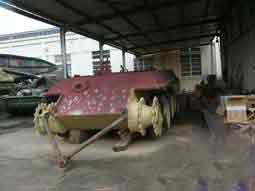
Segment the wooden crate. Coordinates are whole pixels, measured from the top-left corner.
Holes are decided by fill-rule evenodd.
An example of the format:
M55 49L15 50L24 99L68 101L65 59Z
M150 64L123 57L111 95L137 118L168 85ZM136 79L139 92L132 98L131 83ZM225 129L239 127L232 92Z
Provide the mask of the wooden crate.
M254 108L255 106L255 96L253 95L249 95L251 96L247 96L247 108Z
M247 96L243 96L241 95L239 96L227 96L225 101L227 102L225 103L226 109L226 121L229 123L236 123L243 122L247 121Z

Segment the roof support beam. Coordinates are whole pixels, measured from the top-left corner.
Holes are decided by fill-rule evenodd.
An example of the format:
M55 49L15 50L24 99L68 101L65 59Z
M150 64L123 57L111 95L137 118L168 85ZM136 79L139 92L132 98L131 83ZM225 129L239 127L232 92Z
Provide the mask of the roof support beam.
M204 18L206 18L207 17L209 13L209 9L211 4L211 0L207 0L205 4L204 12L202 16Z
M146 9L148 9L155 24L156 25L157 25L160 30L161 31L165 33L165 36L169 37L168 36L166 33L167 32L163 26L160 22L159 18L158 17L155 13L155 11L154 11L152 6L149 4L148 0L144 0L144 6L148 8Z
M164 52L167 52L175 50L179 48L183 48L183 45L182 47L178 47L174 46L174 47L165 48L161 48L158 50L153 51L149 51L145 54L140 54L140 56L143 56L151 54L156 54ZM190 45L186 47L184 48L187 48L201 46L210 45L210 43L194 43Z
M229 12L227 8L236 1L240 2L240 0L228 0L224 1L220 0L163 0L155 1L150 0L136 1L136 3L123 2L119 0L118 1L110 0L95 0L95 3L99 3L108 11L95 10L97 16L90 12L83 9L78 2L71 2L67 0L48 0L49 5L59 5L55 8L62 14L69 10L73 13L76 19L73 23L67 18L61 17L50 10L43 7L37 6L36 2L23 0L2 0L0 3L4 3L7 8L13 7L15 12L52 24L94 39L113 46L117 48L124 49L128 52L139 54L161 49L166 49L169 47L186 46L185 41L188 44L203 42L208 43L210 38L203 38L203 36L211 33L218 34L224 26L226 20L229 19ZM171 22L170 18L164 26L158 14L159 12L171 8L186 7L182 14L185 16L185 19L181 20L176 19L177 25L168 27ZM133 18L138 13L146 13L146 17L152 20L152 26L157 25L157 27L150 28L149 30L141 24L137 23L135 18ZM189 5L196 6L201 8L200 19L194 20L196 18L186 19L186 9ZM114 24L115 20L119 19L127 25L129 26L126 31L122 31L115 26L106 23L110 18ZM160 35L168 35L169 37L161 40L154 38L153 33ZM212 8L215 1L217 5L222 7L215 12ZM87 24L93 24L95 25L81 26L77 24L79 21L83 21L80 25ZM133 37L141 37L140 41L136 41ZM93 34L93 27L95 26L97 30ZM204 41L199 41L198 34L203 40ZM58 4L55 2L62 2L62 5ZM186 23L188 20L194 23ZM189 39L193 37L198 40ZM218 20L214 22L208 22L214 20ZM100 34L100 29L104 31ZM167 34L173 34L172 37ZM183 41L184 43L179 43L179 41ZM143 37L146 39L143 42ZM228 17L224 19L225 15ZM212 26L208 24L213 23Z
M165 31L172 31L184 28L194 27L204 25L212 24L216 24L222 20L215 18L217 19L206 19L204 20L191 23L187 23L179 24L167 27L166 29L165 27ZM161 32L163 31L160 29L152 29L154 30L150 30L144 31L145 33L150 34ZM142 36L143 34L144 33L136 32L138 33L133 33L125 35L127 37ZM121 39L121 37L119 36L111 38L104 38L107 40L112 41Z
M137 49L143 49L147 47L148 48L155 46L165 45L169 44L173 44L175 43L188 41L201 39L202 38L207 38L211 37L216 34L214 33L208 33L210 34L198 35L182 38L171 40L164 41L155 43L147 44L143 46L139 47L134 47L129 50L134 51Z
M118 8L113 5L109 0L97 0L100 1L100 2L105 4L109 7L114 11L116 15L120 16L122 18L131 26L136 30L142 33L145 38L152 42L154 41L145 33L144 33L142 29L124 14L118 10Z
M120 44L115 42L113 45L111 41L109 41L103 40L103 37L98 35L94 35L92 36L90 32L85 29L82 29L78 26L73 24L67 23L66 23L62 20L60 20L56 21L54 17L33 7L29 6L25 4L20 1L15 1L15 4L10 2L11 1L2 0L4 1L0 1L0 6L5 8L11 11L13 11L19 14L21 14L34 19L47 23L60 27L65 27L67 31L68 30L72 30L72 31L82 35L86 36L95 40L99 40L103 41L108 44L115 47L119 48L123 47Z
M119 32L115 30L111 27L102 23L101 21L92 17L88 14L87 14L83 11L80 10L76 8L72 5L69 3L64 2L66 1L60 0L55 0L55 2L56 2L66 9L67 9L75 13L76 14L81 16L88 20L93 20L95 24L97 24L102 27L111 32L116 34L120 36L126 40L129 41L128 38L127 38L124 36ZM132 44L133 44L135 43L129 42Z
M201 17L203 19L207 18L209 14L210 4L211 6L211 0L206 0L205 2L205 6L202 14ZM200 33L202 31L203 25L200 25ZM216 33L217 31L218 26L216 29Z
M152 11L156 11L161 9L164 8L176 6L181 3L185 2L185 4L200 2L202 0L174 0L170 1L166 1L160 2L162 1L158 1L155 3L151 3L150 6ZM137 5L137 6L131 9L121 11L122 15L128 16L140 12L144 11L148 11L148 7L143 5ZM107 14L96 17L98 19L102 21L102 22L104 21L113 19L119 16L119 13L117 12L112 13L114 14ZM94 22L91 20L86 20L82 19L75 24L79 25L90 24ZM101 2L104 2L104 0L101 0ZM108 3L112 4L112 3L108 1ZM114 5L113 6L116 8Z
M56 22L53 17L52 17L48 14L38 9L25 4L20 1L15 1L15 3L12 3L12 1L5 0L1 0L0 2L1 6L7 9L18 13L40 21L55 25L61 27L59 26L64 26L63 22L62 21ZM41 16L42 15L44 16Z
M0 1L0 7L1 7L14 12L28 17L33 19L37 20L57 26L61 26L62 24L51 19L38 16L39 15L35 15L28 11L26 11L23 9L21 9L8 2L2 1Z
M178 5L177 9L178 11L177 15L178 13L178 21L179 23L183 23L186 17L185 6L185 4L186 3L182 2ZM176 31L180 37L180 38L184 38L185 34L183 26L179 27Z

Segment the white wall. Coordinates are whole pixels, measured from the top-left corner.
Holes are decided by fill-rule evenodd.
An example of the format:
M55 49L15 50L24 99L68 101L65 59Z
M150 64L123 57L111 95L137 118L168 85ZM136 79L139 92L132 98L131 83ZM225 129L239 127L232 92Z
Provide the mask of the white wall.
M140 58L144 58L145 62L150 63L154 65L154 67L158 65L164 68L167 68L172 70L180 80L180 86L181 90L192 91L197 83L198 85L204 76L206 76L210 74L217 74L218 76L222 76L218 72L216 65L220 67L220 60L215 56L221 56L219 55L218 55L220 50L218 45L216 46L214 42L211 47L211 45L202 46L200 47L201 61L201 75L197 76L182 76L181 71L181 61L180 50L171 51L163 53L161 53L153 55L148 55ZM213 46L215 50L215 54L213 54ZM217 53L216 51L217 48Z
M59 55L61 51L60 46L59 34L52 35L19 39L3 41L0 41L0 54L12 54L24 56L35 57L39 58L55 63L55 55ZM71 33L66 33L66 39L67 53L71 54L72 71L72 75L93 75L92 56L91 52L99 50L99 43L96 41L77 34ZM105 45L104 49L110 50L110 59L113 72L120 72L120 65L122 65L122 52L119 50L110 46ZM134 56L127 53L126 56L126 65L129 70L133 70L133 60Z

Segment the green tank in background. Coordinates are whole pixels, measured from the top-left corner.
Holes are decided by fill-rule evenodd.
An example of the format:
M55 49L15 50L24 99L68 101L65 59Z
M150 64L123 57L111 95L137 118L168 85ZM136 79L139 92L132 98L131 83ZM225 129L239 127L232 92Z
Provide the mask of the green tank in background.
M0 96L2 95L6 95L10 94L13 90L15 86L15 80L13 76L5 72L4 72L2 68L0 68Z
M43 77L39 77L41 78L32 79L28 79L15 84L13 90L8 95L4 95L0 97L0 99L2 103L3 111L13 114L30 114L34 112L38 104L43 102L44 98L42 95L53 83L45 78Z
M12 71L16 71L16 72L29 74L34 75L48 74L57 70L57 65L54 64L44 60L37 58L21 56L16 55L4 54L0 54L0 68L3 68L8 69Z
M7 112L13 114L30 114L34 113L35 109L39 103L42 103L44 99L42 95L52 85L56 82L56 76L54 72L57 70L57 66L53 64L43 60L34 58L17 56L13 55L0 55L0 112Z
M8 97L4 97L0 98L3 104L4 110L6 112L12 114L29 114L33 113L38 104L43 102L43 97L41 96L25 96L21 97L15 96L6 96Z

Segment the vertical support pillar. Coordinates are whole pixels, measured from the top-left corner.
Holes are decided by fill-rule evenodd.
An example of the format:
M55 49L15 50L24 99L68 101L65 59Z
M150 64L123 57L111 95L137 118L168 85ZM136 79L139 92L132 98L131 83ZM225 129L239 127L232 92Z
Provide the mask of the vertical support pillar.
M190 48L188 48L188 56L189 54L188 60L190 68L190 73L191 71L190 75L192 76L192 49Z
M210 45L211 47L211 74L215 74L215 68L214 70L215 66L215 48L214 43L212 40Z
M99 46L100 56L100 65L104 64L103 63L103 43L101 42L99 42Z
M122 50L122 63L124 71L125 73L126 69L126 61L125 54L125 50Z
M67 63L66 48L66 40L65 35L66 31L65 28L61 27L63 28L60 28L60 34L61 50L61 54L63 67L64 71L63 70L64 76L64 78L68 78Z

